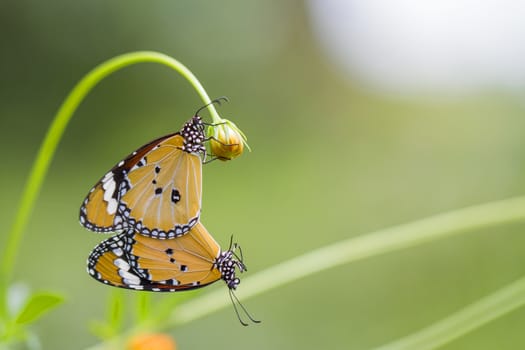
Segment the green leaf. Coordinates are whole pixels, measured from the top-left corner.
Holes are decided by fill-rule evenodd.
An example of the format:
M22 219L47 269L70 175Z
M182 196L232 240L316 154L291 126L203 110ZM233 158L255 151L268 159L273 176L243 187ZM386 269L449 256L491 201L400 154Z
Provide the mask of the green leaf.
M15 322L18 324L22 324L34 322L36 320L44 314L54 308L60 304L64 301L64 297L57 294L46 292L39 292L41 293L36 293L30 296L23 308L16 318Z

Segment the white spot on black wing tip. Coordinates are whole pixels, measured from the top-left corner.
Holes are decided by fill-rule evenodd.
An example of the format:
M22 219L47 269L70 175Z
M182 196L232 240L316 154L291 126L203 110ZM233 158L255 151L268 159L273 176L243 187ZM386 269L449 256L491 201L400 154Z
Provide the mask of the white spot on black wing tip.
M189 223L189 226L192 227L196 224L199 218L199 215L197 215L197 216L191 219ZM188 229L189 231L189 228Z
M114 260L113 263L120 271L127 271L130 269L130 265L125 260L121 258L118 258Z
M120 248L115 248L117 249L113 249L113 253L117 256L119 256L119 257L123 255L123 250Z
M106 210L109 215L112 215L116 213L118 204L117 200L113 198L111 198L107 203L107 210Z
M114 225L118 225L117 226L121 224L122 224L123 221L121 216L120 215L116 215L114 221Z

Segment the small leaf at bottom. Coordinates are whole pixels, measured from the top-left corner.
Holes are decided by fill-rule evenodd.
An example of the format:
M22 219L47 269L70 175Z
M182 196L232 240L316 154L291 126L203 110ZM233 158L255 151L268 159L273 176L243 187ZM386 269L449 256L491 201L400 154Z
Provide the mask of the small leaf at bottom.
M29 297L26 303L16 318L16 323L20 324L29 323L34 321L53 308L57 306L63 302L64 298L59 295L46 292L39 292L41 293L36 293Z

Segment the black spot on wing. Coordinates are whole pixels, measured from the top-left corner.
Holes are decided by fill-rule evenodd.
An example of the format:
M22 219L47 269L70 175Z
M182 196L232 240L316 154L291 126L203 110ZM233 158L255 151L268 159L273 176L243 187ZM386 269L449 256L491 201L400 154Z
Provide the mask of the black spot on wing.
M181 196L179 191L176 189L172 189L171 196L171 201L174 203L176 203L180 201L181 200Z

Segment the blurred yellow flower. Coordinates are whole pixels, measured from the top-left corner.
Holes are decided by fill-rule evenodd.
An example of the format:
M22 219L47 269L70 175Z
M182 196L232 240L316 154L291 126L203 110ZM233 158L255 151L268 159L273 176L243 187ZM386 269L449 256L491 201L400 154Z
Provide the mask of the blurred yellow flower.
M176 344L173 338L167 334L159 333L143 333L134 336L130 339L127 345L127 350L176 350Z

